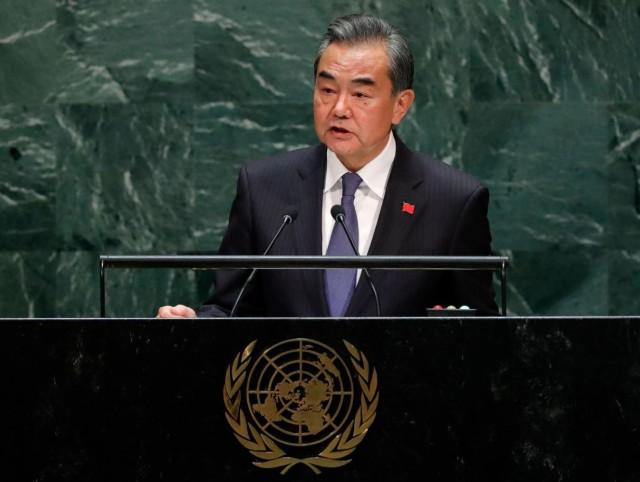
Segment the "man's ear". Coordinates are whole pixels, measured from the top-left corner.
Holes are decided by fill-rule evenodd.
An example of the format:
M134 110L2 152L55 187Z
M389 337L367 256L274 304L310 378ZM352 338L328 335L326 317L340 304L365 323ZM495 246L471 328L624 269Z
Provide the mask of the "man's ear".
M399 124L406 114L413 103L415 99L415 94L414 90L410 89L406 89L395 95L395 99L394 112L392 122L395 125Z

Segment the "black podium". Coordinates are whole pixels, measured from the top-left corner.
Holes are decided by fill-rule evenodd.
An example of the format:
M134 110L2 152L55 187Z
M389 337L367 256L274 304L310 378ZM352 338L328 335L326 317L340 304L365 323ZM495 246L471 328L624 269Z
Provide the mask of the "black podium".
M640 481L640 318L500 318L346 319L210 319L186 320L126 319L25 319L0 321L2 364L2 480L32 481L263 481L267 480L398 481L431 480Z

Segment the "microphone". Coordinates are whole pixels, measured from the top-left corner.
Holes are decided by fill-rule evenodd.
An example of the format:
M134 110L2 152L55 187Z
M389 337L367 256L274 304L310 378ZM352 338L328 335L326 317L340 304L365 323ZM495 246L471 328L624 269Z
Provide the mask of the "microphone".
M331 214L335 221L341 225L344 230L350 244L353 250L357 256L360 256L358 249L354 242L348 229L345 223L345 213L344 208L338 204L331 207ZM363 267L362 269L369 284L375 300L377 313L377 317L381 317L380 303L377 291L367 268Z
M297 217L297 210L290 210L289 212L283 215L281 224L279 228L264 252L262 256L266 256L269 253L286 226L294 221ZM247 287L254 277L258 269L254 267L250 274L245 281L235 301L229 316L233 317L237 310L240 302Z

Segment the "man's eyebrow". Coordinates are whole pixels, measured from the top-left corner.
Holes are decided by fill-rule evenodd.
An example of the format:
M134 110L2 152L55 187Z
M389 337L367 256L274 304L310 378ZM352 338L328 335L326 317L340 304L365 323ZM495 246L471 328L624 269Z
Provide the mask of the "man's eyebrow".
M321 71L318 73L318 77L319 77L331 80L335 80L335 77L330 73L326 71Z
M349 82L355 84L368 86L375 85L375 80L370 77L356 77ZM330 80L335 80L335 76L329 72L323 70L318 73L318 77Z
M375 80L369 77L357 77L353 79L352 78L351 82L356 84L369 86L371 85L375 85Z

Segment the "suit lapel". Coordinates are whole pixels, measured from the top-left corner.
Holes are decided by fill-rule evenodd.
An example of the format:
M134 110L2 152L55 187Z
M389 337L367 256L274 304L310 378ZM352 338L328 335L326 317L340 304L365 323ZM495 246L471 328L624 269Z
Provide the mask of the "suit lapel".
M368 253L370 255L397 255L413 225L425 207L425 200L416 188L423 183L423 171L417 160L414 159L411 152L396 136L396 155L387 186L379 216ZM362 313L366 305L371 299L372 295L366 279L361 275L347 312L347 316L357 316ZM371 275L375 283L380 274L373 271ZM413 213L403 211L403 206L409 211L413 208Z
M309 152L309 158L303 161L298 171L299 180L297 184L298 194L295 199L299 199L301 203L297 206L298 212L298 218L292 227L295 227L296 253L300 255L322 255L322 203L326 166L326 146L319 145ZM321 314L321 316L328 316L324 293L323 270L308 270L304 269L302 273L308 300L316 306L310 306L309 314Z

